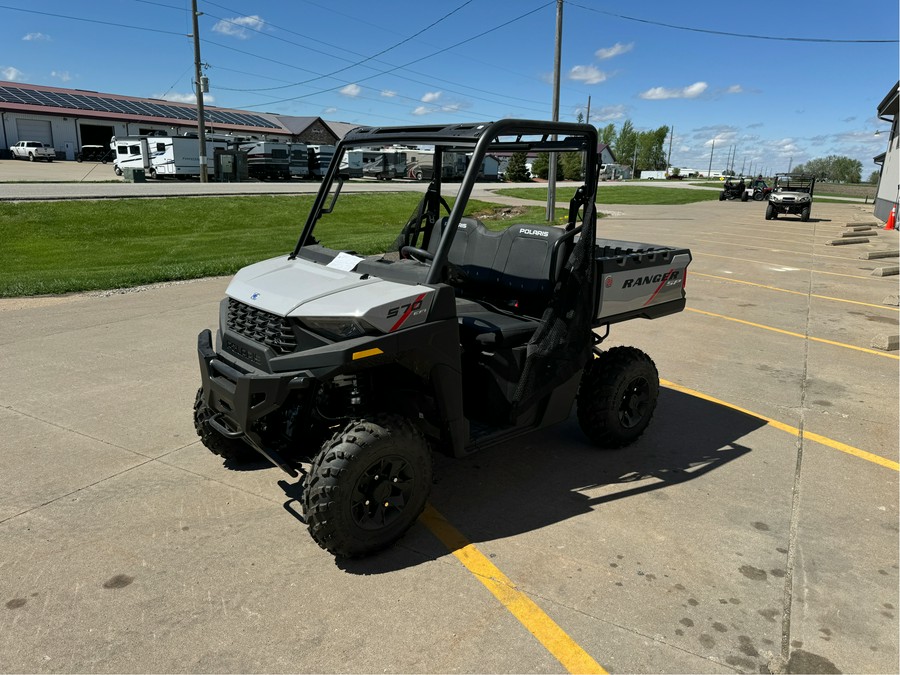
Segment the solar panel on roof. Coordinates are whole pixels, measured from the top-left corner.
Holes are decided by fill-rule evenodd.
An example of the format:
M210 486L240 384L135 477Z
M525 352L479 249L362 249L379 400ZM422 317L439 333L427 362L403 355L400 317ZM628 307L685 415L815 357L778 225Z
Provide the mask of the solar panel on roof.
M132 115L191 121L196 119L195 108L128 100L102 96L23 89L18 87L0 86L0 101L20 104ZM253 113L235 113L212 109L206 109L206 120L216 124L229 124L278 129L279 127L265 118Z

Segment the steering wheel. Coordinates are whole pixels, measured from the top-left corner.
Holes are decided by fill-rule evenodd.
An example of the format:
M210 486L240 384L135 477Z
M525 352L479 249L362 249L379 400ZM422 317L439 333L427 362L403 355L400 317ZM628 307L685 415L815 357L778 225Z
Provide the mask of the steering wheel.
M400 254L402 258L410 258L424 264L427 264L434 260L434 255L430 252L424 249L412 246L403 246L400 250Z

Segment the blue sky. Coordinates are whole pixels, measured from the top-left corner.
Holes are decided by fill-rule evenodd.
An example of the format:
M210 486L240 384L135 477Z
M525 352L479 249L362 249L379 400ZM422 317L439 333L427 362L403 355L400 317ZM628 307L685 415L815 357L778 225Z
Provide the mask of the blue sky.
M898 0L860 0L850 3L800 1L784 3L565 0L561 64L560 119L573 121L591 99L590 121L600 126L630 119L638 130L673 127L672 165L706 169L714 139L713 169L721 168L734 147L735 169L779 171L807 160L836 153L861 160L864 179L876 168L871 158L885 149L888 125L876 119L876 107L898 79ZM510 117L551 118L556 5L554 0L448 0L444 2L289 0L273 1L199 0L202 57L211 86L208 101L215 105L373 125L428 124ZM47 0L31 4L0 0L3 50L0 54L0 79L139 96L192 101L193 51L188 0ZM836 42L848 40L894 40L888 43Z

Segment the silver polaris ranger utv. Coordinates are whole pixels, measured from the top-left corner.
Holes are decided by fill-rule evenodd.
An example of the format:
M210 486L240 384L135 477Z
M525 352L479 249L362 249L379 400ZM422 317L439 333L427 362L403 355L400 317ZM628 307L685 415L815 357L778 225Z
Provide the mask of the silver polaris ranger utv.
M633 347L599 348L612 323L638 318L653 319L683 310L690 250L658 245L597 239L595 201L598 179L598 140L596 128L582 124L507 119L496 122L439 126L353 129L338 146L293 252L239 270L222 301L215 347L209 329L198 336L201 383L194 410L195 427L206 447L230 462L261 455L296 478L300 456L311 456L300 499L309 531L319 545L338 556L362 556L390 545L404 534L422 512L432 483L432 449L456 457L568 419L574 403L580 425L590 443L607 449L632 443L648 426L658 398L657 368L648 356ZM396 145L433 150L437 167L444 152L469 153L468 168L461 182L446 184L437 171L406 223L396 224L381 255L359 255L341 243L353 221L340 218L340 206L354 198L340 193L345 180L338 171L347 149L384 148ZM518 152L580 152L586 177L570 201L567 222L561 226L526 223L486 225L469 205L473 186L487 154ZM456 193L452 208L441 192L450 186Z

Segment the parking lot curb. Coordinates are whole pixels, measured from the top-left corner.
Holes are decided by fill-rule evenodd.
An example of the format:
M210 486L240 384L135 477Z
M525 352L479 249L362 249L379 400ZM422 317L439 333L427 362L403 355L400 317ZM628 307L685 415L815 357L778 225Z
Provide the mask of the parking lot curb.
M900 256L900 250L887 250L885 251L872 251L864 253L859 256L859 259L864 260L869 260L883 258L896 257Z
M827 245L847 245L852 244L865 243L869 242L869 238L861 237L859 238L845 238L830 241Z
M900 274L900 266L894 265L890 266L886 266L877 268L873 270L872 275L881 277L886 276L890 276Z
M871 343L871 348L887 351L896 351L900 346L900 336L896 335L885 335L881 334L874 337Z

